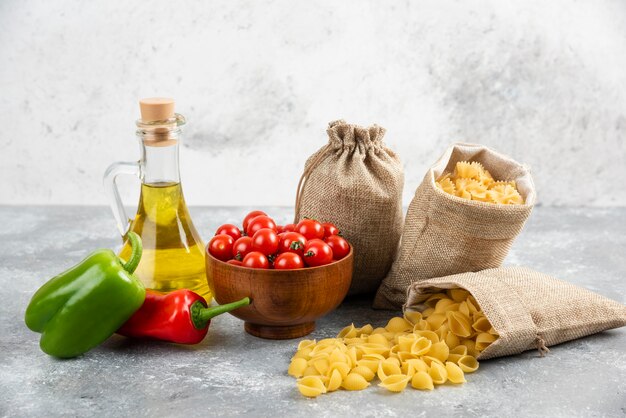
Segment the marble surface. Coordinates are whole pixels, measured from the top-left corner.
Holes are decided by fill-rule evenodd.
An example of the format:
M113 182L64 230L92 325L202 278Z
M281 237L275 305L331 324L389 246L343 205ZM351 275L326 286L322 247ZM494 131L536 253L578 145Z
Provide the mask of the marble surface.
M39 336L25 328L22 315L33 292L50 277L82 259L92 249L119 244L108 207L44 207L0 206L0 416L169 416L194 417L247 415L252 416L464 416L566 417L581 416L623 417L626 412L626 328L613 330L550 348L550 355L541 359L536 352L482 362L478 372L469 376L467 385L445 386L428 393L411 390L395 395L373 386L362 392L338 392L312 400L301 397L286 369L297 341L266 341L246 334L240 321L228 314L213 321L209 335L202 343L192 347L133 341L116 336L82 357L71 360L55 360L38 349ZM626 303L626 209L570 209L538 207L511 251L506 263L525 265L572 282ZM383 325L394 312L370 310L368 300L356 299L345 302L338 310L320 320L312 338L332 337L347 323ZM240 220L250 208L192 208L191 212L202 235L207 238L220 223ZM288 220L288 208L266 208L281 222Z
M188 118L182 153L182 174L191 205L292 205L305 158L325 143L327 122L341 118L364 125L375 123L387 128L386 143L400 155L406 169L405 205L428 168L452 141L482 142L533 167L541 202L546 205L626 206L626 140L626 3L620 0L438 1L323 0L310 2L230 0L154 0L146 4L124 0L1 0L0 5L0 126L0 203L45 204L107 204L100 187L102 174L111 162L139 158L134 133L139 97L175 96L179 112ZM137 200L129 181L122 190L129 203Z

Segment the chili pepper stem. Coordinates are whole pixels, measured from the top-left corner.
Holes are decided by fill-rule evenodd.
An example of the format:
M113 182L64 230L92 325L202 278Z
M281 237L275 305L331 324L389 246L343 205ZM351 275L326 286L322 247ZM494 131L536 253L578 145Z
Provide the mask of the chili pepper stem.
M246 297L238 301L218 306L206 308L201 301L197 301L190 307L191 315L191 319L195 328L198 329L205 329L210 319L216 316L250 304L250 299Z
M131 254L127 262L122 262L122 266L128 273L132 274L137 267L141 259L142 253L142 244L141 239L134 231L128 231L127 237L130 242L131 248Z

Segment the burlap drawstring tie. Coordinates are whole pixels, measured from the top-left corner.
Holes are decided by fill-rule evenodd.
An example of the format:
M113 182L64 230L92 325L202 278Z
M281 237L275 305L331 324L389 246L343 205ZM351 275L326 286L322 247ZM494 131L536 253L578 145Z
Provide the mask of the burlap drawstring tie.
M538 352L539 350L540 357L545 357L546 354L550 352L549 348L546 345L546 341L539 335L538 334L535 341Z

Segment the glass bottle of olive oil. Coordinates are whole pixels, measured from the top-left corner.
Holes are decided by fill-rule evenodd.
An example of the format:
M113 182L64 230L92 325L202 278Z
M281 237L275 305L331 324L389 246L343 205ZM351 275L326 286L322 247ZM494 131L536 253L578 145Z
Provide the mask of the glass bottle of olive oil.
M141 158L138 162L128 163L114 163L107 170L104 177L105 190L109 196L118 228L123 238L130 231L134 231L142 238L143 252L141 261L135 273L148 288L166 292L184 288L193 290L202 295L210 302L211 296L205 276L204 243L193 225L184 198L180 180L178 156L181 137L181 127L185 122L184 116L174 113L174 103L172 99L152 98L140 100L141 119L137 121L137 135L140 140ZM127 216L114 179L120 174L133 174L141 179L141 193L136 216L131 221ZM130 245L126 241L120 253L120 258L127 258L130 254Z

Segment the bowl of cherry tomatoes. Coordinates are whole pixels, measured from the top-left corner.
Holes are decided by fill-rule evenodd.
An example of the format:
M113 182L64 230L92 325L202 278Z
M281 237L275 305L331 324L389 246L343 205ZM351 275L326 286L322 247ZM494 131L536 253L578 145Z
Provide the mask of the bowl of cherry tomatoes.
M305 218L296 224L277 225L272 218L262 211L252 211L244 219L241 226L226 224L220 226L206 247L206 272L208 284L217 302L221 305L250 296L251 304L230 313L243 320L246 332L259 337L271 339L287 339L301 337L310 333L315 329L315 320L336 308L347 295L351 283L353 264L353 249L334 224Z

